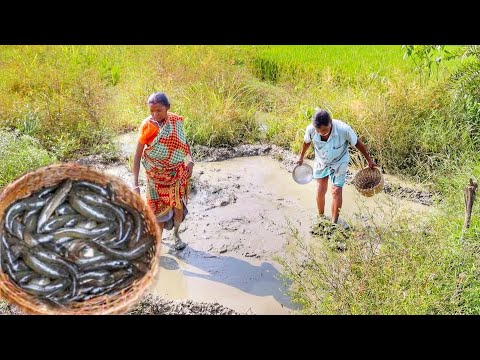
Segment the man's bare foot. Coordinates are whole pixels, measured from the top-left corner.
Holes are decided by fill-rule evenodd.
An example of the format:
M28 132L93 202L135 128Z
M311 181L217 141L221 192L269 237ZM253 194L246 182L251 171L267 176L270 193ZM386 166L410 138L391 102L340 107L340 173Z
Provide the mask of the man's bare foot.
M318 214L317 218L319 221L323 223L324 222L331 222L331 221L330 217L324 214Z

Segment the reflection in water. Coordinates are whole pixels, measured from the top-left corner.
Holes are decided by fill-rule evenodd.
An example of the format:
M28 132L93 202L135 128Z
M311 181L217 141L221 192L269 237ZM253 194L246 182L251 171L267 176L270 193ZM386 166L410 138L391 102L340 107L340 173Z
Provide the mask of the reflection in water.
M298 309L297 304L292 304L290 298L285 294L290 283L283 284L279 271L270 262L263 262L259 265L255 265L247 261L231 256L219 256L213 257L208 253L194 249L189 246L179 253L172 248L168 253L176 256L187 265L183 270L183 274L186 276L205 279L212 281L219 282L256 296L271 296L279 303L289 309ZM177 261L173 258L168 256L162 256L160 260L160 266L166 269L173 270L180 268ZM194 268L201 270L201 273L196 272Z

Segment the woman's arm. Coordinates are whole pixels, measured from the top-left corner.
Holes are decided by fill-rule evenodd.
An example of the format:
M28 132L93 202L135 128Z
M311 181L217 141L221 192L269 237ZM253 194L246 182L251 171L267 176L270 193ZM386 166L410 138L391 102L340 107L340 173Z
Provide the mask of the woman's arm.
M140 195L140 191L138 181L140 165L140 160L143 153L143 150L145 145L141 143L138 140L134 158L133 166L134 184L134 191L136 191Z
M188 141L186 141L186 142L188 149L187 160L188 158L187 170L189 174L188 177L191 177L193 170L194 163L193 158L191 153L191 149Z
M193 158L191 152L191 150L188 140L186 142L188 148L188 152L187 157L188 161L194 163Z

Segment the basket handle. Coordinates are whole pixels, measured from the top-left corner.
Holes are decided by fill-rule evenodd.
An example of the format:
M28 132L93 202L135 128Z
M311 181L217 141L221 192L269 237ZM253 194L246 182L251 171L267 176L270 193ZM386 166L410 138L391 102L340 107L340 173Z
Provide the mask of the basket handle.
M372 167L375 168L379 169L382 174L384 173L383 167L379 165L379 161L375 161L376 165L377 166ZM368 165L367 163L367 167L366 165L365 169L370 167ZM364 160L366 160L365 157Z

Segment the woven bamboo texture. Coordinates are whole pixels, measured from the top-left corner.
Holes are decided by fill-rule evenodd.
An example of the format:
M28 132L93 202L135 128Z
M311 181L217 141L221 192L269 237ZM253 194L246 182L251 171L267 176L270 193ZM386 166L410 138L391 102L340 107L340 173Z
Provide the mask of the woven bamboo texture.
M367 168L362 169L356 173L352 181L352 183L361 194L367 197L370 197L382 191L384 187L384 178L380 169L378 168L374 168L372 169L367 167Z
M27 293L10 280L7 275L0 271L0 296L10 303L15 305L22 311L28 314L63 315L93 315L120 314L128 312L140 299L154 278L157 272L161 242L161 230L157 224L156 219L152 211L141 197L130 189L121 179L101 172L92 168L72 163L64 163L44 167L23 175L5 187L0 195L0 229L4 229L4 214L9 205L18 200L29 196L40 188L54 185L66 179L90 181L105 186L110 183L115 193L115 201L131 206L139 211L144 222L144 235L150 234L155 238L154 243L146 255L149 261L149 269L143 277L136 279L133 283L116 294L99 296L83 302L73 302L62 308L54 308L42 302L34 296Z

